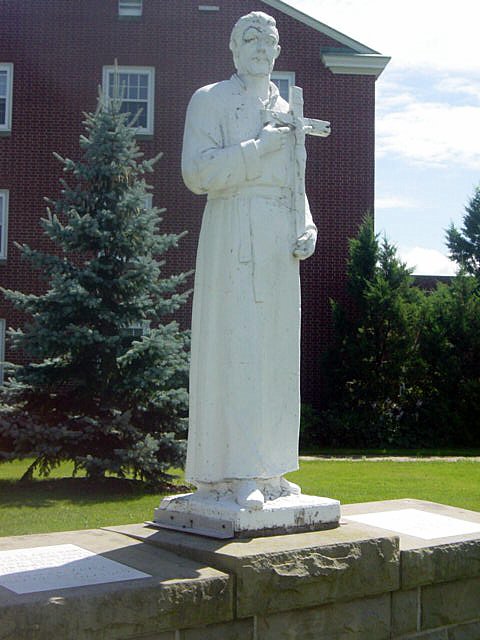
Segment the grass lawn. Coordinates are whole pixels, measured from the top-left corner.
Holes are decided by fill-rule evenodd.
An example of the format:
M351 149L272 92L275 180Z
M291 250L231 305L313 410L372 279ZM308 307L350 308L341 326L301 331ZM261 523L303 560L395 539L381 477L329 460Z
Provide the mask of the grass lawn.
M427 500L477 511L480 511L480 461L466 460L453 462L439 461L415 461L409 462L387 461L371 461L367 459L357 461L339 460L303 461L299 471L289 474L289 479L300 484L304 493L324 496L339 499L342 504L392 499L407 498Z
M71 466L63 464L50 478L23 483L17 482L28 466L28 461L0 463L0 536L101 527L111 525L141 522L153 516L153 510L159 503L160 494L146 490L142 484L127 480L108 479L103 483L95 483L82 478L70 478ZM302 462L300 470L287 476L301 485L304 492L336 498L345 504L349 503L399 498L417 498L480 511L480 462L471 461L445 462L424 461L420 462L323 460Z

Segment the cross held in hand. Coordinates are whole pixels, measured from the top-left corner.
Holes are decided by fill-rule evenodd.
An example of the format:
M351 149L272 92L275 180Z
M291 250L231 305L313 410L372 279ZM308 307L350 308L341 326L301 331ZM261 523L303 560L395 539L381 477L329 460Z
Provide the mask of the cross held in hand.
M288 126L294 131L295 139L295 163L292 208L296 218L296 231L298 239L305 231L304 225L305 215L305 171L306 163L305 134L322 137L328 137L331 132L331 122L304 117L303 110L303 89L292 85L289 90L289 112L281 112L265 109L264 124L272 124L278 126Z

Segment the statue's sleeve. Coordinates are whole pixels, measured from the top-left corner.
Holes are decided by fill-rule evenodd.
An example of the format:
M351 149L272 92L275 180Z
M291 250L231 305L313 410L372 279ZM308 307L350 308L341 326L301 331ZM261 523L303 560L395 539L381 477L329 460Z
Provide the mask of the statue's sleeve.
M305 195L305 230L310 231L314 231L315 233L315 238L317 234L317 228L313 220L313 219L310 208L308 199Z
M203 194L237 186L261 176L260 158L255 140L248 140L235 145L225 146L224 137L219 111L219 106L209 92L204 89L199 89L192 97L187 110L182 153L182 173L185 184L192 191L197 194Z

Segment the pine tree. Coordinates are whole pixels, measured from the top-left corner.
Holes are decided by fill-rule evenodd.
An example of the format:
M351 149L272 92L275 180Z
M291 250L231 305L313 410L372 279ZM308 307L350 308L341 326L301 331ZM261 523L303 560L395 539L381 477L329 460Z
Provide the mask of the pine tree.
M128 473L150 482L164 481L168 467L181 464L185 445L188 365L188 337L170 317L186 300L188 292L178 293L189 274L163 277L164 253L176 246L182 234L159 234L160 211L145 204L148 187L145 180L159 156L149 161L143 159L135 140L135 130L127 114L121 114L121 100L99 97L97 112L85 115L85 134L80 139L82 157L78 162L58 156L65 174L60 199L50 203L42 227L57 249L48 253L22 246L23 256L48 278L48 291L40 295L3 290L5 297L32 319L22 329L9 331L13 346L31 360L30 364L9 367L12 375L2 391L0 418L0 437L9 458L35 457L28 475L36 468L45 475L63 460L72 460L77 470L84 469L89 477L101 477L107 472L123 477ZM150 327L137 337L132 327Z
M432 442L439 446L450 446L476 447L480 446L480 418L478 414L478 408L480 401L480 292L476 278L461 272L448 285L440 284L427 298L425 321L420 342L422 356L427 365L423 379L424 393L424 405L422 411L422 423L431 430Z
M450 252L450 256L466 273L480 277L480 187L477 187L473 195L465 209L466 213L463 219L462 229L459 231L452 223L446 234L447 240L447 246Z
M333 303L336 341L327 358L326 378L329 383L330 405L340 424L347 428L341 436L345 444L365 446L384 446L399 442L404 437L403 423L414 416L418 389L416 382L421 374L421 363L418 356L419 318L422 307L423 295L413 284L410 270L399 260L395 247L385 239L381 242L374 232L373 218L367 217L361 226L357 238L350 241L350 255L347 272L349 293L352 304L348 310L337 303Z

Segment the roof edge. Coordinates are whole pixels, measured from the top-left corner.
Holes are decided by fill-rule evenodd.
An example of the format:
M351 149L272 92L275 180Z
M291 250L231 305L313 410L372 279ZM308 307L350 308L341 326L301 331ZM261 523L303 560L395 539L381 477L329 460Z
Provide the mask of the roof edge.
M357 53L372 54L378 54L380 53L336 30L306 14L286 3L281 0L261 0L266 4L278 10L324 34L350 48Z
M350 54L342 52L336 53L331 51L321 53L321 59L324 64L332 73L337 74L369 75L378 78L392 58L378 54L362 54L356 53Z

